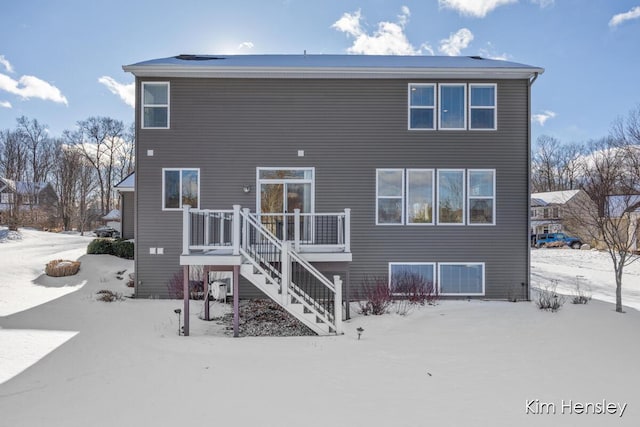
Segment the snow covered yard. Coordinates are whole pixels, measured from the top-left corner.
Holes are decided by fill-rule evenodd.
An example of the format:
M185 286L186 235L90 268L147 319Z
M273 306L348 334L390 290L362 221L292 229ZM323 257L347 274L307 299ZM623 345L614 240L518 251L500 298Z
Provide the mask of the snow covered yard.
M531 249L531 282L534 287L543 287L551 284L556 280L558 292L568 295L575 293L577 281L581 288L592 294L593 298L608 302L615 303L615 280L611 258L607 252L590 250L552 249ZM640 310L640 259L624 268L622 288L622 302L624 306Z
M72 278L42 278L26 285L44 288L86 282L65 295L21 311L8 307L0 319L0 425L5 426L174 426L179 425L280 426L424 426L429 425L468 426L640 426L640 375L638 371L640 312L629 309L625 315L616 314L611 304L595 300L586 305L567 304L557 313L542 312L529 302L445 301L436 306L415 309L407 316L390 315L370 317L356 316L345 324L345 335L336 337L248 338L227 338L222 325L197 319L202 303L192 301L191 337L177 336L178 322L173 310L182 306L180 301L126 299L109 303L97 301L95 293L102 288L126 294L130 293L116 272L132 269L132 262L105 255L83 255L80 273ZM627 404L623 414L571 414L579 403L603 403ZM36 349L24 368L41 356L38 362L2 384L1 375L29 345ZM0 260L32 239L46 240L49 236L25 235L24 240L0 245ZM549 260L540 264L539 255L534 255L537 276L544 280L557 273ZM17 259L5 268L26 279L20 264ZM229 309L216 304L216 315ZM583 251L561 251L568 254L591 254ZM358 341L357 327L365 329ZM596 263L587 262L581 271ZM41 253L47 261L54 256Z

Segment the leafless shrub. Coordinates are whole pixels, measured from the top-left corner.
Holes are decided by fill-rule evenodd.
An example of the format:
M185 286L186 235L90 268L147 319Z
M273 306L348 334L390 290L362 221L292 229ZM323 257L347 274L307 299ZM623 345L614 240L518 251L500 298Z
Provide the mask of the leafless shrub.
M122 294L108 290L104 289L97 292L98 298L96 298L100 301L107 302L119 301L123 300L123 298Z
M381 315L387 313L393 302L392 296L386 277L378 276L380 277L365 277L362 287L365 299L358 302L359 307L358 312L363 315Z
M590 292L580 285L580 280L581 276L576 276L576 289L573 296L572 301L573 304L587 304L591 300L592 296Z
M557 286L557 280L554 280L552 284L549 284L539 289L538 290L538 295L535 301L539 309L554 312L558 311L564 304L566 300L565 296L557 294L556 290Z

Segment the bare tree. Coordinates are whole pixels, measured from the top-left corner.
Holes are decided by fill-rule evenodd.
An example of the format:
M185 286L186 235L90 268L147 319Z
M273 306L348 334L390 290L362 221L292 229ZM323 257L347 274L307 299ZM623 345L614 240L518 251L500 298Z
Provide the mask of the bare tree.
M5 130L0 132L0 175L16 183L24 179L27 167L27 154L20 134L16 131ZM20 205L22 201L18 194L16 186L13 194L7 197L7 201L9 206L9 224L12 229L17 229L20 221Z
M123 144L124 128L123 122L107 117L93 117L78 122L78 130L74 132L65 134L82 153L94 169L100 195L100 210L104 215L112 206L112 193L116 178L115 170L117 163L118 153L121 149Z
M576 204L571 213L571 220L585 232L590 235L593 241L600 242L612 260L616 283L616 311L622 313L622 281L624 268L639 258L635 251L637 239L637 224L632 223L632 214L640 208L640 200L637 195L640 189L640 176L634 166L640 164L640 150L636 144L640 143L625 127L615 126L610 137L591 143L591 154L583 157L582 174L585 190L597 206L597 209L590 209L584 204ZM627 120L626 124L634 123ZM623 133L617 133L622 128Z
M72 221L75 215L79 194L78 196L79 181L78 177L81 170L82 154L76 149L65 144L63 140L59 140L55 142L57 147L55 161L56 166L54 170L55 185L59 200L58 207L64 230L70 230L72 226Z
M538 138L532 154L531 177L533 192L542 192L566 190L579 188L580 183L579 179L581 166L580 159L584 150L582 145L578 144L562 144L558 139L544 135Z

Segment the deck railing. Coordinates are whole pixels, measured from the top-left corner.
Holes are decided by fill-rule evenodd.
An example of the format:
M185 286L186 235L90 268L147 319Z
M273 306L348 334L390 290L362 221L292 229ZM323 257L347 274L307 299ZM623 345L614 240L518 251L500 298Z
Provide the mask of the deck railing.
M301 213L297 208L293 213L277 214L249 214L268 231L279 240L291 242L295 252L315 251L338 252L350 253L350 208L338 213ZM233 210L218 210L196 209L184 204L183 217L183 256L198 252L202 253L217 250L231 250L234 255L238 255L240 240L240 213L241 207L235 204Z

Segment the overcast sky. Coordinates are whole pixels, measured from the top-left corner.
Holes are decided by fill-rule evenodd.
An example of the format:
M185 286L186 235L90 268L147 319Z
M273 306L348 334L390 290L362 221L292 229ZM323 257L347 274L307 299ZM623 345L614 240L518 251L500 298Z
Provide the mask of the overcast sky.
M334 54L472 55L505 59L545 68L546 72L534 83L532 107L533 138L543 134L554 136L565 142L578 142L605 136L616 117L625 115L640 103L639 62L640 22L640 0L422 0L418 1L340 0L166 1L19 0L0 5L0 130L15 127L17 117L24 115L47 125L52 136L57 136L80 120L99 115L133 122L133 77L121 70L122 65L185 53L214 54L254 54L287 53Z

